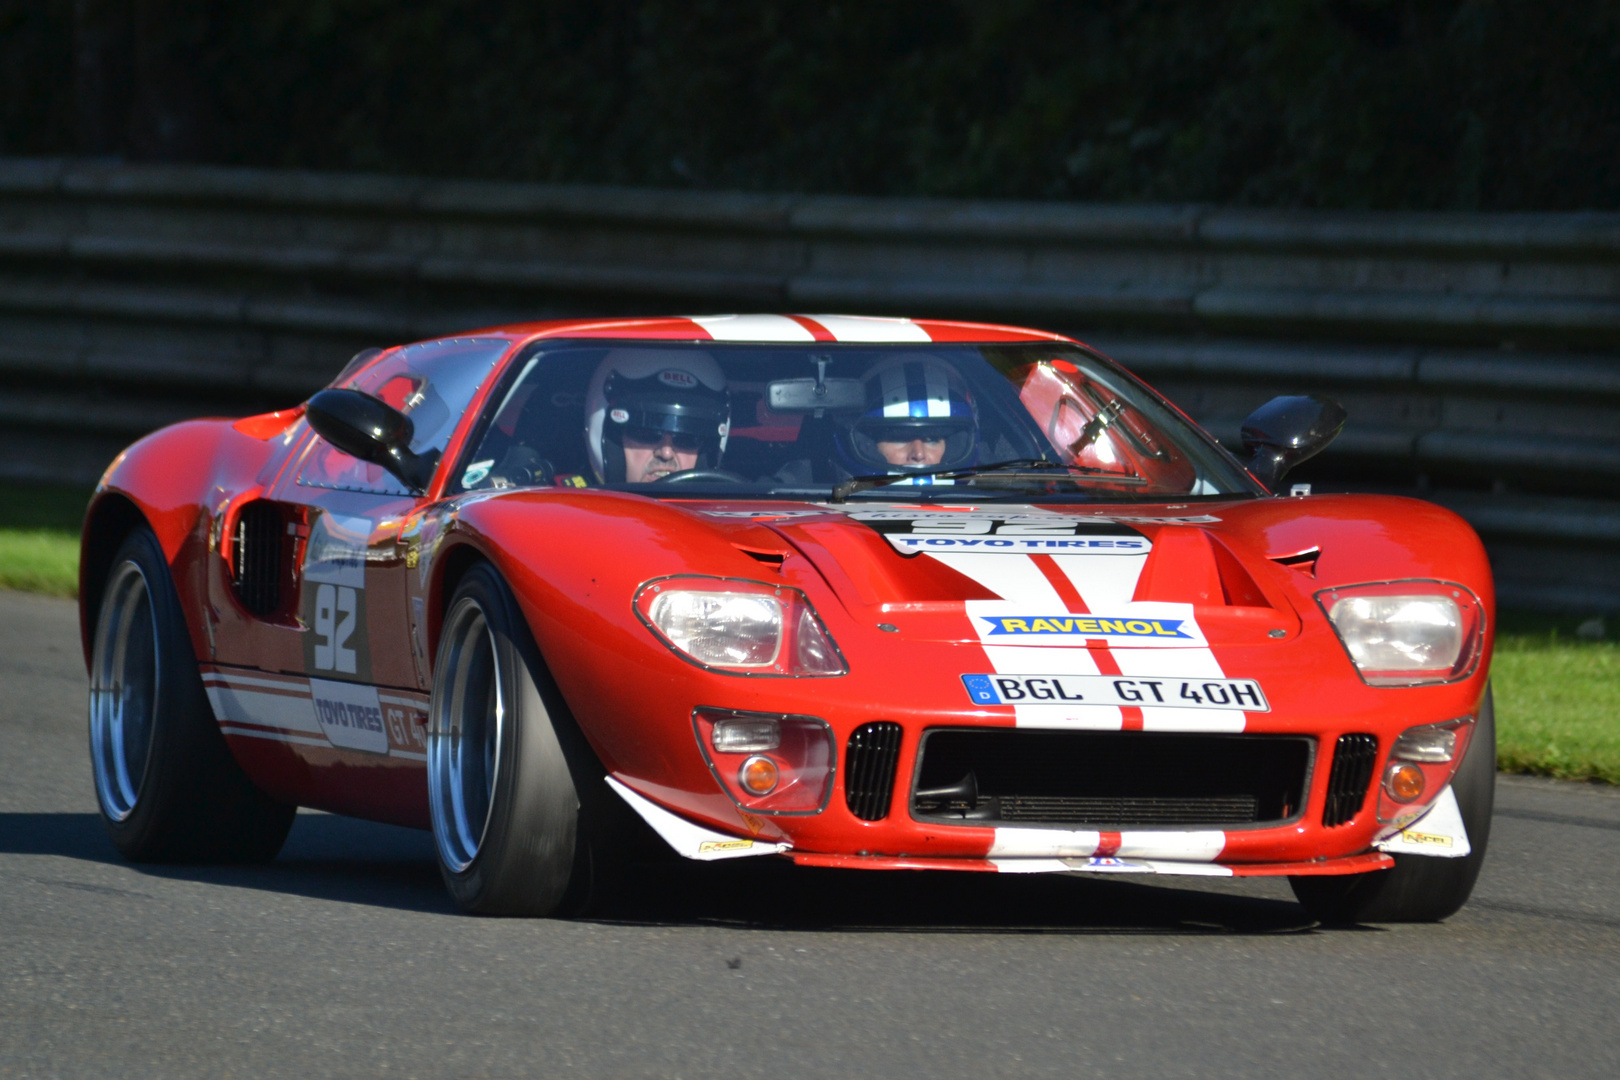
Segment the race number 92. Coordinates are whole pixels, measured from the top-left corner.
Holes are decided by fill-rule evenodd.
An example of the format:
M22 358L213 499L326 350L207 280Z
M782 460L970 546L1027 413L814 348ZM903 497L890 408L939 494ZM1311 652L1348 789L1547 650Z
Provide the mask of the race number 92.
M312 628L315 635L314 666L319 670L350 674L357 673L356 651L350 642L356 626L358 602L356 588L320 583L316 595Z

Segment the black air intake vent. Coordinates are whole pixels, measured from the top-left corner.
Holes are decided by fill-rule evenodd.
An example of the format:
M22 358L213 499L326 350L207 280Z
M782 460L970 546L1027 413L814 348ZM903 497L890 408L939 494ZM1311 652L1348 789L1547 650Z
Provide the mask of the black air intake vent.
M925 734L919 752L918 780L911 801L916 818L974 825L1000 821L1054 826L1199 828L1267 826L1291 820L1302 811L1314 745L1310 739L1283 735L1066 731L1003 729L936 729Z
M1351 821L1362 809L1376 762L1378 747L1376 738L1370 734L1342 734L1336 742L1323 815L1323 826L1334 827Z
M237 518L232 538L233 586L243 606L256 615L268 616L280 608L285 524L275 505L265 501L255 501L243 507Z
M847 806L854 815L864 820L875 821L884 819L889 813L902 738L902 726L893 722L872 722L862 726L852 733L847 745L845 764L845 790Z

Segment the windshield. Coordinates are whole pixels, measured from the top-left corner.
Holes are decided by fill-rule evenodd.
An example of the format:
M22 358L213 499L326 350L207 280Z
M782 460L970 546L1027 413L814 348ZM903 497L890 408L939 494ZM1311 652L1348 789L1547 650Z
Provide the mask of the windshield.
M775 346L667 343L545 344L518 361L452 481L451 491L533 486L603 487L662 497L841 499L1136 501L1260 494L1230 456L1119 367L1083 349L1062 343L902 346Z

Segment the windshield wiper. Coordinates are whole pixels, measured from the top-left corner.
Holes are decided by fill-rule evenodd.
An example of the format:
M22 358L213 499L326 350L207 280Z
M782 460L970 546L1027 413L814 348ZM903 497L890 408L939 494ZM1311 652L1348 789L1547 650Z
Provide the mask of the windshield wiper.
M856 492L877 488L919 477L938 477L954 479L965 479L981 475L995 474L1015 477L1022 472L1029 472L1034 478L1047 479L1050 472L1059 471L1067 474L1063 479L1078 480L1083 475L1100 475L1110 482L1126 484L1146 484L1146 480L1139 477L1123 476L1103 469L1081 465L1068 465L1043 459L1014 459L980 466L917 471L895 474L877 474L858 476L840 483L832 489L830 503L840 503Z

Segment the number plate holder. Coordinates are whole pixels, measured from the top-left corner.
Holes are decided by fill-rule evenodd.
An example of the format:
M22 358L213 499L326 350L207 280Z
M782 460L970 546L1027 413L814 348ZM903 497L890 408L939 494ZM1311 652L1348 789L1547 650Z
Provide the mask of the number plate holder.
M1270 712L1269 704L1257 679L1156 676L1152 677L1072 674L965 674L960 677L971 701L978 705L1048 705L1176 708Z

